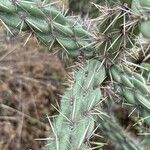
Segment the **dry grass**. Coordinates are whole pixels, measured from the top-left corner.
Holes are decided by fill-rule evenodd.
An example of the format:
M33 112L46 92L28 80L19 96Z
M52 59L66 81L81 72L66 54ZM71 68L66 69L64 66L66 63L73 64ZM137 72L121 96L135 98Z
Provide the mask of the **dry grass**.
M61 84L65 76L65 71L58 58L54 55L50 53L43 47L39 46L32 37L24 47L25 37L14 37L6 35L6 31L2 30L0 32L0 91L0 150L24 150L28 149L39 150L44 143L34 140L38 138L46 137L49 130L48 122L46 118L46 114L51 115L55 112L51 105L52 104L56 105L56 99L59 100L58 94L62 93L63 86Z

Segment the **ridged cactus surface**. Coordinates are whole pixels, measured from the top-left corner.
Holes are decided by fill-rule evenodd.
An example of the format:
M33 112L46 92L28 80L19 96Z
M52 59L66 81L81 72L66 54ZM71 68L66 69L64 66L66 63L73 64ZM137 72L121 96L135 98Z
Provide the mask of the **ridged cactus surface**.
M96 42L97 52L104 57L105 57L105 59L113 61L117 58L121 56L121 58L124 53L129 53L130 51L135 42L135 38L139 33L138 24L138 20L134 20L134 15L131 10L131 2L133 1L114 0L116 1L104 1L100 2L104 5L97 7L99 8L100 16L102 16L103 17L99 19L97 27L98 29L98 33L97 40L101 39L100 42Z
M101 127L99 127L103 134L105 136L113 143L117 144L117 149L126 150L143 150L139 143L139 141L135 141L137 140L131 138L128 133L126 133L122 127L115 121L113 117L105 117L107 116L103 117L103 119L99 120L100 126Z
M74 75L74 84L72 88L67 92L63 95L61 102L61 108L59 114L59 116L55 119L54 120L53 126L54 130L54 136L50 142L49 140L48 148L49 146L49 150L85 150L90 149L89 141L91 137L94 133L95 126L96 116L101 115L99 105L102 100L103 99L102 94L99 88L99 84L101 84L105 78L105 70L103 65L100 61L94 60L90 60L83 70L82 68L77 71Z
M141 21L139 25L140 30L144 37L150 39L150 1L148 0L133 0L132 5L133 12L138 16L141 16Z
M112 78L114 81L114 87L116 91L116 93L125 98L126 103L130 104L136 108L137 109L135 110L139 112L141 116L145 118L145 122L149 124L150 123L149 118L147 118L150 114L150 87L148 84L146 79L140 74L132 71L127 67L119 65L114 65L111 69L110 71Z
M141 68L139 71L144 77L147 81L149 84L150 80L150 63L145 63L147 62L143 63L142 62L141 67L143 67L144 69Z
M66 53L74 57L88 59L84 65L78 70L74 71L73 83L70 89L62 96L60 108L55 108L60 114L51 121L49 119L53 134L49 139L47 146L49 150L92 150L94 149L90 143L90 138L94 136L95 129L99 128L102 134L115 145L118 145L118 150L146 150L140 147L140 142L135 140L128 136L120 124L115 121L114 116L105 108L109 107L111 110L111 99L114 95L133 108L138 116L144 119L144 124L142 129L150 126L150 65L148 61L143 61L144 59L135 64L128 56L134 57L131 51L138 48L140 45L140 51L147 60L148 56L149 46L145 51L145 46L142 45L141 39L150 39L150 0L106 0L98 1L97 9L99 12L98 17L92 20L94 22L91 27L93 27L94 31L82 26L77 20L73 20L66 16L59 10L55 8L52 4L47 1L27 0L0 0L0 19L4 26L12 33L12 29L18 29L19 32L28 32L36 35L38 39L50 48L53 46L58 45L62 47ZM132 64L131 70L129 69L128 64ZM148 138L145 136L143 141L147 141ZM141 38L140 32L142 33L143 37ZM138 46L134 44L138 42ZM107 105L105 102L107 99Z
M72 56L77 56L81 54L81 53L86 56L91 56L93 53L93 49L88 46L89 45L90 37L91 39L92 35L82 28L82 25L76 23L75 21L73 22L68 19L50 3L45 3L45 1L38 1L34 0L30 1L26 0L15 1L11 0L0 0L0 19L5 26L11 31L10 27L15 28L21 31L27 31L31 32L37 36L39 40L43 42L45 44L50 47L55 43L57 42L59 45L63 47L66 52L67 53Z
M100 15L104 15L104 19L99 22L97 19L97 26L98 30L94 33L90 33L83 28L80 24L75 21L73 21L66 17L51 4L47 4L47 3L39 1L26 1L28 0L22 1L23 0L17 1L12 1L6 0L7 1L0 0L0 18L3 24L11 31L10 27L18 29L21 31L27 31L31 32L37 36L43 43L50 47L55 43L58 43L65 51L68 54L75 57L78 56L93 56L95 53L99 55L103 58L114 60L121 53L125 51L129 51L128 48L131 48L134 43L134 39L136 35L138 35L137 21L131 23L134 15L130 9L131 1L116 1L116 3L111 2L107 2L107 7L99 8ZM104 5L105 3L104 1L100 2Z

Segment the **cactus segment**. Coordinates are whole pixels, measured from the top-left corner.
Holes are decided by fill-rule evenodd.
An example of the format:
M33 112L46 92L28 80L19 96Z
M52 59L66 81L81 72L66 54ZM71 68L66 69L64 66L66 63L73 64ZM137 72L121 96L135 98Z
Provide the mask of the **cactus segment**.
M55 31L60 32L60 34L64 34L69 37L71 37L75 34L74 33L68 26L65 26L55 22L53 22L53 25L52 25Z
M145 108L146 108L146 111L147 109L150 113L150 103L149 99L145 98L145 96L140 93L136 92L138 93L135 93L135 96L139 103Z
M47 6L43 7L43 11L44 13L48 18L49 19L52 21L54 21L62 25L67 25L68 23L67 22L67 18L59 11L54 7L50 5L45 5Z
M0 19L5 25L6 26L21 30L22 31L28 31L34 33L41 42L45 44L51 48L52 47L54 43L59 43L62 48L64 48L68 55L70 55L74 57L78 56L82 54L82 55L90 57L93 56L95 50L92 48L91 44L92 34L88 33L85 29L83 29L81 25L77 25L77 23L73 23L59 11L54 7L53 7L51 3L47 4L45 1L41 3L37 0L32 1L24 0L17 1L5 0L7 1L0 0ZM49 33L49 38L48 36Z
M83 38L87 38L92 35L81 27L76 27L75 29L74 27L74 32L76 36Z
M34 34L36 34L36 35L39 39L41 41L46 45L50 44L51 42L52 44L55 39L53 36L52 34L51 36L51 32L47 33L48 34L38 32Z
M121 82L121 78L119 73L117 72L117 68L114 67L111 71L111 75L114 80L120 83Z
M116 2L108 2L108 6L105 5L101 8L105 9L100 13L105 16L104 17L104 19L100 19L98 26L98 28L97 26L99 32L102 33L102 39L99 44L97 43L96 43L98 46L97 51L102 55L103 53L103 57L107 57L113 61L124 52L129 50L133 46L135 42L134 40L137 35L139 35L138 23L135 21L133 21L134 15L135 14L130 11L131 3L133 1L129 0L130 1L122 0L118 1L116 0ZM130 22L135 22L131 24ZM119 8L118 6L119 4Z
M130 89L126 88L124 88L122 93L121 94L126 98L124 99L128 99L128 102L131 104L135 104L136 102L134 94Z
M145 84L146 84L145 81L144 77L137 73L133 73L134 77L139 81Z
M26 20L26 22L30 27L36 31L38 31L42 33L46 33L50 31L51 31L51 29L48 23L44 20L38 19L40 18L33 17L29 16L31 17L26 17L25 22Z
M133 72L132 71L132 75L130 74L129 73L129 68L127 69L123 69L127 67L121 67L121 65L114 65L116 66L112 66L110 73L113 79L114 83L114 87L117 92L115 92L119 95L124 97L127 103L131 104L136 107L139 107L139 111L141 110L140 107L144 108L143 109L148 111L150 115L150 88L145 79L143 75ZM123 80L119 80L114 76L114 71L119 77ZM120 90L117 91L116 87L119 86ZM116 69L117 67L118 69L118 70ZM119 66L120 66L120 70L119 67ZM142 112L141 113L142 115Z
M141 146L140 146L138 142L135 142L133 138L129 137L127 133L124 130L113 118L109 117L105 117L107 116L103 117L100 121L99 119L100 126L101 127L99 127L105 138L106 135L108 140L109 139L112 143L113 143L117 145L117 149L126 150L143 150Z
M65 93L61 101L61 108L59 116L56 118L53 124L53 127L55 131L58 138L57 139L58 140L50 141L49 142L48 146L50 150L54 150L59 148L60 149L66 150L68 149L72 150L77 149L87 150L89 147L88 143L87 145L88 139L92 136L95 126L95 119L93 115L92 114L98 107L99 102L102 100L102 95L100 90L97 86L102 83L105 78L105 69L101 62L96 60L90 60L88 64L83 68L85 69L80 69L74 74L75 82L72 88L72 89ZM56 136L54 137L56 140Z
M148 94L150 92L147 85L138 80L134 78L132 80L135 87L140 90L143 94Z
M59 37L57 39L59 43L61 43L66 49L66 50L70 51L68 50L75 50L76 49L77 51L78 47L78 43L75 42L69 38L67 39Z
M40 8L38 8L37 4L35 2L29 1L18 1L17 3L21 8L25 10L30 14L36 16L44 17L45 14L44 14Z
M150 39L150 27L149 29L150 23L150 1L148 0L133 0L132 5L132 7L133 13L137 13L135 14L142 17L141 18L139 25L139 29L145 38Z
M142 62L141 67L143 67L143 69L140 69L139 72L140 73L144 76L145 79L149 80L150 83L150 64L148 63L143 63Z
M126 87L133 88L134 86L128 78L127 76L123 75L121 77L122 80L122 84L126 86Z
M140 110L141 114L139 114L143 117L144 123L145 121L147 125L150 125L150 115L149 111L145 110L141 111Z
M150 7L150 0L139 0L141 6L144 7Z
M52 4L46 4L46 6L40 6L40 4L38 4L38 1L29 1L25 0L27 1L19 1L18 0L17 5L20 7L31 15L35 16L36 18L37 16L41 18L45 17L43 18L47 17L51 20L55 20L55 22L65 25L66 25L66 21L67 21L65 17L62 14L62 13L52 6L50 5Z
M0 11L5 12L12 13L16 12L16 8L14 4L13 6L13 3L11 1L7 0L3 1L1 1L0 4Z
M6 15L5 13L0 13L0 20L2 20L7 26L9 23L9 26L20 30L25 31L29 29L28 25L27 24L21 17L21 15L15 14L10 14Z
M140 23L139 28L144 37L150 39L150 19L149 21L141 22L141 25Z

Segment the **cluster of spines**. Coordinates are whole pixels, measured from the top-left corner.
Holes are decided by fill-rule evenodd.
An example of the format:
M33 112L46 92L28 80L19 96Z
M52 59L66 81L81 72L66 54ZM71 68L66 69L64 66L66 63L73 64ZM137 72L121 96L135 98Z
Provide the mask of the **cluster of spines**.
M54 135L54 138L52 138L52 141L48 141L48 146L50 150L56 149L57 150L68 150L66 149L73 150L86 150L90 148L90 138L93 136L95 128L95 122L96 116L97 116L101 115L101 111L98 107L102 100L102 96L101 92L99 88L99 84L101 84L105 78L105 69L103 65L100 61L96 60L90 60L85 67L80 69L75 73L74 78L74 84L72 88L62 96L61 105L59 112L59 116L55 119L54 120L52 127Z
M107 7L103 7L97 6L103 14L100 13L100 15L104 15L104 19L99 21L101 22L98 25L98 30L95 36L83 29L83 27L74 21L71 21L56 9L50 4L44 4L44 2L38 1L18 1L10 0L12 1L6 0L5 2L1 0L0 3L0 19L4 24L20 30L21 31L25 31L29 30L35 34L43 43L51 47L57 41L65 50L70 55L75 57L80 55L85 56L94 56L95 52L103 58L111 60L111 61L117 58L122 52L127 51L131 48L134 42L135 37L138 33L137 24L138 21L133 21L134 16L130 9L131 1L120 1L116 0L116 2L107 2ZM105 3L103 0L101 3L104 5Z
M66 17L59 11L50 4L46 4L42 1L36 1L34 0L30 1L26 0L24 1L10 0L12 1L6 0L5 2L1 0L0 3L0 19L4 24L6 26L10 26L18 29L21 31L26 31L30 30L30 32L34 33L42 42L50 47L55 43L59 43L68 54L75 57L80 55L85 56L93 56L95 53L102 58L106 59L110 61L113 61L120 56L122 57L122 53L127 52L128 53L133 45L136 36L139 32L138 28L138 24L139 20L138 19L134 19L136 15L130 9L132 1L128 0L116 0L115 2L107 1L108 2L102 1L99 3L103 5L107 3L107 6L103 6L95 5L100 11L103 18L97 26L98 30L95 35L95 36L83 29L83 27L74 21L71 21ZM144 28L146 32L149 30Z
M139 141L137 141L133 138L130 137L126 132L119 124L119 122L118 124L112 116L114 115L108 115L109 117L106 116L101 119L101 120L99 119L100 126L99 127L102 133L102 135L104 135L110 142L111 140L111 143L116 145L118 149L125 150L142 150L142 146L141 148L140 145Z
M83 29L83 27L74 21L75 22L73 22L68 19L63 14L50 4L45 4L44 1L40 1L31 0L33 1L25 0L7 0L5 1L1 0L0 3L0 19L2 22L7 28L10 32L12 31L8 28L10 27L18 29L21 31L29 31L33 33L46 45L51 47L57 41L66 51L66 53L70 54L70 55L75 57L82 54L83 55L92 56L93 54L93 49L89 46L89 42L92 37L90 33Z
M129 52L131 47L134 45L135 41L134 41L139 32L137 24L138 20L134 20L134 15L130 9L132 1L128 0L123 1L121 0L109 1L109 0L106 2L103 1L99 4L103 3L101 4L104 6L98 5L95 6L99 9L101 17L99 23L97 27L98 29L97 36L96 40L95 45L97 49L97 53L98 53L104 58L110 61L110 62L113 61L118 58L122 57L122 55L127 53Z

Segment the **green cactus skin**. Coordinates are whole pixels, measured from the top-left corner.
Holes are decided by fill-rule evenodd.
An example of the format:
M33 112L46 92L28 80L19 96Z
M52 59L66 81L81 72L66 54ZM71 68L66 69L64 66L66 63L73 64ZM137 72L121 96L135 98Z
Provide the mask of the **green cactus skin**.
M101 131L104 135L104 137L108 137L106 138L108 139L113 143L117 144L117 148L123 150L143 150L138 141L134 142L136 141L132 138L130 137L129 136L124 130L115 120L110 117L104 116L106 117L104 117L100 120L99 121L100 125L99 127ZM111 116L113 115L108 115Z
M147 78L147 82L150 82L150 64L145 62L146 63L142 63L141 66L142 67L144 68L142 69L140 69L139 72L143 75L146 80Z
M57 43L64 49L66 53L74 57L81 56L91 57L98 54L102 58L110 59L111 61L117 58L122 52L127 51L131 48L134 43L134 37L140 33L137 27L137 22L134 24L128 25L129 21L133 21L132 13L128 10L130 10L131 1L124 0L122 1L116 0L116 3L115 3L111 1L107 1L108 6L110 7L110 12L105 16L103 21L100 21L103 23L98 23L98 37L88 32L80 25L75 21L71 21L66 17L62 13L56 9L50 4L42 4L37 0L32 1L24 0L17 1L7 0L6 1L0 0L0 20L9 27L15 28L21 31L26 31L33 32L38 38L41 41L46 45L51 47L53 43ZM106 3L105 1L100 1L100 4L105 5ZM120 7L117 7L117 3Z
M141 32L145 38L150 39L150 19L149 21L141 22L140 26L139 27L139 28Z
M150 0L138 0L140 1L140 5L143 7L150 7Z
M61 108L59 116L54 120L53 127L55 131L54 135L58 135L56 140L56 136L54 136L54 141L49 141L49 142L48 146L50 150L86 150L91 147L87 144L87 143L95 127L95 119L92 113L94 113L98 107L99 103L102 99L102 95L100 90L97 86L102 83L105 78L105 71L104 67L101 63L100 61L94 60L90 60L88 64L83 68L85 69L81 69L75 73L74 78L75 82L73 86L69 91L65 93L61 101Z
M117 91L116 93L124 97L127 103L131 104L135 107L139 108L138 111L140 111L140 114L144 114L143 113L144 109L150 116L150 87L147 83L147 80L140 74L136 73L132 71L128 68L127 70L126 67L122 67L121 65L115 65L111 68L110 73L112 78L114 82L114 87ZM119 80L118 78L119 76ZM145 115L144 117L146 117ZM118 89L120 90L117 90Z
M118 0L114 1L110 0L105 1L101 1L100 5L107 6L105 11L106 17L98 23L96 31L95 29L96 36L87 31L79 24L67 18L63 14L50 4L46 3L45 5L40 4L44 1L30 0L0 0L0 19L10 30L14 28L20 31L28 31L34 33L45 45L50 46L54 43L58 44L70 55L74 57L81 55L92 58L96 52L97 58L104 62L106 60L110 60L112 68L107 67L114 82L114 89L116 93L121 99L125 99L127 103L132 104L132 106L136 107L141 117L145 118L145 123L150 127L150 119L148 118L150 115L150 87L148 84L150 76L150 69L140 71L137 73L124 66L116 65L116 61L113 59L122 58L117 56L123 52L129 52L134 42L135 38L139 33L139 29L146 38L149 38L149 20L150 16L149 9L149 1L132 0ZM132 150L140 149L133 140L127 138L126 133L122 132L123 129L111 118L104 116L104 120L97 121L97 114L100 112L94 112L99 110L100 106L98 106L103 98L101 90L97 86L102 83L105 78L110 79L108 74L106 76L104 67L100 61L93 59L85 66L74 74L74 84L70 90L66 92L62 98L60 110L58 110L59 114L53 121L53 123L50 122L54 135L48 142L48 149L53 150L86 150L91 148L88 142L89 138L92 136L95 126L95 122L100 123L100 127L113 143L120 145L121 149L126 150ZM144 15L145 20L140 18L135 24L132 24L132 20L134 23L134 17L140 17ZM144 64L145 68L149 68L149 64ZM132 4L132 12L131 9L131 2Z
M141 144L142 148L145 150L149 150L150 144L149 140L150 142L150 136L149 135L145 135L144 139Z
M150 39L150 27L149 29L150 23L150 1L148 0L133 0L132 5L132 9L134 13L135 11L136 15L141 16L142 19L141 20L139 24L139 28L141 33L142 33L145 38Z
M48 46L51 46L53 42L54 43L59 43L65 50L66 53L74 57L81 55L81 53L85 56L92 56L94 51L94 49L88 46L90 41L91 41L92 35L82 28L82 26L74 22L72 24L63 14L50 4L45 3L47 4L43 5L39 3L41 2L37 0L32 1L24 0L17 1L9 0L5 0L7 1L0 0L0 19L3 23L9 27L15 28L20 30L21 31L26 31L33 32L40 40L41 41Z
M138 24L135 20L135 23L131 24L130 23L130 22L134 22L134 16L132 12L130 11L131 3L133 1L129 0L130 1L124 0L116 0L114 1L109 1L107 2L107 6L104 5L104 7L102 10L102 15L104 15L104 19L100 19L98 26L98 32L102 33L103 37L103 42L97 43L99 42L96 43L98 48L97 47L97 51L107 59L109 59L113 60L124 52L129 50L133 45L135 42L134 40L137 35L139 34Z

